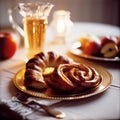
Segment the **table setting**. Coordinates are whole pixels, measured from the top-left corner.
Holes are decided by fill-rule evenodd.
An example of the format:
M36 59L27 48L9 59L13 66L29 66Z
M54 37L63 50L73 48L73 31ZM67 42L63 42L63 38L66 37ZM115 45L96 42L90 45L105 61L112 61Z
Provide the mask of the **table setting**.
M68 120L86 120L90 119L93 120L100 119L98 120L111 119L120 119L120 80L120 27L101 23L79 22L72 22L70 16L70 11L60 10L54 12L52 22L48 25L48 17L54 5L50 3L41 3L19 3L17 7L8 10L9 20L13 29L10 30L6 29L0 31L0 108L0 118L3 120L7 120L11 119L16 120L34 120L32 119L41 120L39 119L48 120L55 120L59 119ZM13 10L17 10L22 16L23 29L14 21ZM23 41L18 35L18 32L23 37ZM20 44L24 42L24 45Z

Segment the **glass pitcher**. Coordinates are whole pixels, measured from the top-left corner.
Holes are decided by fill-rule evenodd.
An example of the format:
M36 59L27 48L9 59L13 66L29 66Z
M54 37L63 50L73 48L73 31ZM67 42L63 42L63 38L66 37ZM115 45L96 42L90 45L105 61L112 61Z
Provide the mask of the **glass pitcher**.
M27 59L29 59L39 52L43 51L44 50L45 36L46 31L47 19L51 10L53 6L53 4L47 3L40 3L36 2L38 3L19 3L18 7L16 7L21 15L22 15L23 19L21 20L23 20L23 24L24 30L18 25L16 23L13 18L12 13L13 9L9 9L8 14L9 12L9 20L13 27L15 29L24 37L25 41L25 47L27 50Z

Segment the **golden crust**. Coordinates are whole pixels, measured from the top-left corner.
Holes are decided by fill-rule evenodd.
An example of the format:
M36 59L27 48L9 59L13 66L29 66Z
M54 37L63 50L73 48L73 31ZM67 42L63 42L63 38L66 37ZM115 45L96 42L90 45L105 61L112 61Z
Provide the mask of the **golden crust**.
M61 56L63 55L58 55L51 51L46 53L40 52L40 53L35 55L33 59L32 57L26 64L26 69L24 77L25 77L25 81L24 82L25 86L30 87L32 87L36 89L42 89L47 87L47 85L44 79L44 77L43 73L45 69L45 68L49 67L53 67L56 68L61 64L70 63L70 60L68 58Z
M51 80L49 76L46 80L52 87L53 87L61 91L68 92L75 92L82 91L86 89L98 86L101 80L101 78L99 74L98 74L96 70L88 66L81 64L63 64L59 65L59 66L54 73L54 75L52 75L52 79Z
M79 64L71 62L72 61L62 55L58 55L53 52L49 52L45 53L42 52L34 56L34 58L30 59L26 64L25 79L24 84L28 87L34 88L37 89L42 89L47 88L48 85L54 89L57 89L58 91L67 92L75 92L82 91L86 89L98 86L101 80L101 78L97 71L93 68L85 65L83 64ZM44 74L45 69L47 69L47 67L53 67L54 69L53 71L48 74Z

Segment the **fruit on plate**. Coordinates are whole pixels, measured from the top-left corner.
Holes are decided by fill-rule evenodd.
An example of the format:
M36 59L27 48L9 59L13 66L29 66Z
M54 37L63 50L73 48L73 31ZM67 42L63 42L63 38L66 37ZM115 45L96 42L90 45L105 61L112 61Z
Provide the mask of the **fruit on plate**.
M13 36L12 37L12 33L8 32L0 32L0 59L7 59L12 57L15 53L17 49L17 43Z
M86 35L82 35L79 39L79 41L81 45L79 48L80 49L82 49L83 53L91 56L95 56L109 58L120 57L120 37L112 36L106 36L100 37L90 34L84 34Z
M84 49L84 48L89 42L93 41L99 44L100 42L99 38L96 36L92 34L86 34L82 35L79 39L79 40L81 44L81 48Z
M81 48L84 49L85 46L89 41L90 43L89 39L83 36L84 37L80 37L80 40L79 40L81 44Z
M100 54L101 45L94 41L91 41L87 43L86 44L83 49L83 52L88 55L95 56L99 56Z
M117 44L110 42L106 44L101 48L101 51L100 51L103 56L104 57L108 58L112 58L116 56L117 56L118 52L118 48Z
M100 50L100 41L98 37L92 34L86 34L82 35L79 39L79 40L81 44L81 48L85 54L93 56L99 56Z
M115 40L114 42L113 38L106 36L102 38L101 41L101 46L103 46L108 43L115 43Z

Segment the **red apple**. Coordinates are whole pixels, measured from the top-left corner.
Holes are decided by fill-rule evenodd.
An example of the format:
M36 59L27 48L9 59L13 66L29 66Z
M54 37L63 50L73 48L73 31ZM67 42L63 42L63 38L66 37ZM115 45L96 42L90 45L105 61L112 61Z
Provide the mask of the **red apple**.
M106 36L102 38L101 41L101 46L103 46L108 43L115 43L115 41L111 38Z
M116 56L117 56L118 52L118 48L116 44L114 43L108 43L104 45L101 49L101 51L100 51L103 56L107 58L112 58Z
M100 44L98 44L98 43L94 41L91 41L87 43L84 47L83 52L86 54L94 56L99 56L100 52L100 48L101 48Z
M14 38L13 39L12 33L8 32L0 32L0 59L7 59L13 56L15 53L17 49L17 43Z
M86 34L82 35L79 39L79 40L81 44L83 50L86 45L88 43L93 41L99 44L100 44L100 40L98 36L91 34Z

